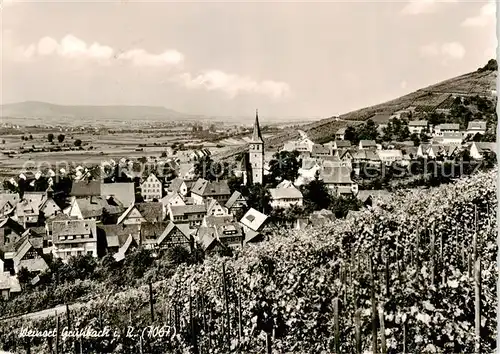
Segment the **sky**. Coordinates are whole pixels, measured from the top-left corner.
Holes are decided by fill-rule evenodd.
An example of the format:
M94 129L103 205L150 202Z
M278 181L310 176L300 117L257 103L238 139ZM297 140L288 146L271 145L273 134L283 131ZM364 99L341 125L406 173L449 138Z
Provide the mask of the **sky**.
M258 107L260 116L284 117L324 118L386 101L449 78L473 71L495 56L496 46L495 2L448 0L325 2L310 3L277 1L271 2L153 2L125 0L100 2L1 0L1 32L0 103L11 103L31 100L70 105L142 105L162 106L185 113L227 116L252 116Z

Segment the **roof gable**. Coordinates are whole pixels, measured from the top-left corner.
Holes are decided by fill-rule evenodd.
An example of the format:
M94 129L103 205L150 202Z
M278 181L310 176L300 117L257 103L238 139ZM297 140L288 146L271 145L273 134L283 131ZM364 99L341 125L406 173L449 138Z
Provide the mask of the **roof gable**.
M101 192L100 196L107 197L112 196L117 200L121 202L125 206L129 206L135 202L135 188L134 183L104 183L100 185Z
M250 208L242 218L240 221L243 225L254 231L257 231L262 228L262 227L264 223L268 218L268 216L262 213L261 213L253 208Z
M101 181L77 181L73 182L72 187L70 194L72 196L80 197L97 196L101 196Z
M158 222L163 220L163 204L160 202L148 202L144 203L137 203L136 205L137 209L144 218L149 222Z

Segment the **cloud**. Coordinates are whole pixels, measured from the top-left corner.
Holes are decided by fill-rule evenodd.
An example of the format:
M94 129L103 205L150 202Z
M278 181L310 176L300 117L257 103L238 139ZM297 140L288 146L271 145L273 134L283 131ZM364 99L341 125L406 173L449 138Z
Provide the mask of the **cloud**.
M415 15L432 13L436 12L439 6L443 3L456 3L458 0L410 0L405 6L402 10L401 13L405 15Z
M105 65L110 65L117 62L124 63L139 67L172 68L179 69L184 61L184 55L175 49L169 49L157 54L150 53L144 49L136 48L124 51L118 51L111 47L97 42L89 44L69 33L59 41L51 37L43 37L36 43L31 44L26 47L20 46L16 47L14 60L21 61L33 61L38 57L57 57L69 60L90 60ZM179 70L172 72L167 72L166 80L175 82L189 89L203 89L209 91L215 91L224 92L231 98L243 93L250 93L264 95L275 99L287 96L290 92L290 88L287 83L270 80L257 81L247 76L242 76L235 74L229 74L220 70L210 70L202 71L196 75L186 72L179 74Z
M112 59L116 59L123 62L128 62L135 66L148 67L155 67L167 65L176 65L180 63L184 60L184 56L179 52L175 50L166 50L160 54L152 54L143 49L133 49L118 53L112 47L95 42L89 45L84 41L68 33L60 42L50 37L44 37L39 40L37 44L31 44L28 48L30 49L28 54L32 57L36 55L41 56L57 56L69 59L85 59L96 60L102 63L108 63Z
M139 66L158 66L174 64L179 64L184 60L184 56L179 52L175 50L167 50L162 53L158 55L151 54L142 49L135 49L123 53L117 56L118 59L126 60L130 60L134 65Z
M432 43L425 45L420 48L420 55L423 57L442 57L445 59L461 59L465 56L466 52L465 48L463 46L460 42L452 42L444 43L440 45L436 43Z
M482 6L478 15L471 17L466 18L461 25L465 27L484 27L495 23L496 11L496 5L495 1L489 1L488 3Z
M185 73L179 76L176 80L188 88L193 89L204 89L210 91L220 91L226 93L231 99L242 93L261 94L276 99L286 97L290 92L290 86L286 83L269 80L257 81L249 77L233 74L229 74L219 70L208 70L194 77L189 73Z

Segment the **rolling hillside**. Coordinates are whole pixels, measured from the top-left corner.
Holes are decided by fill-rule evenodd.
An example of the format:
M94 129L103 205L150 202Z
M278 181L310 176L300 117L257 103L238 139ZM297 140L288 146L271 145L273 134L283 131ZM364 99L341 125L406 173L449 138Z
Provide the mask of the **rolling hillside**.
M445 108L449 101L454 95L469 96L485 96L494 98L492 92L496 88L497 70L491 70L497 66L495 61L493 66L491 60L485 67L469 73L450 79L446 80L384 103L364 108L344 114L339 117L331 117L307 124L300 128L314 141L319 143L330 140L331 138L339 128L354 124L358 124L379 113L391 114L396 111L412 106L424 111L432 111L438 108ZM299 138L299 133L296 131L289 130L283 133L266 140L266 146L272 148L278 147L288 140ZM242 147L227 154L221 158L228 158L245 149Z

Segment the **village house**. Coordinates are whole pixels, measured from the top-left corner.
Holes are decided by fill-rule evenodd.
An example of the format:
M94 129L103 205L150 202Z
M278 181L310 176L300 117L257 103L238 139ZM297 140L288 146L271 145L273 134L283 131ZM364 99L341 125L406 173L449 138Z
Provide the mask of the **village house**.
M477 121L472 121L468 123L467 131L465 132L466 136L473 136L477 134L481 134L482 135L486 134L487 125L486 121L479 121L475 120Z
M42 199L41 203L39 207L39 213L46 219L58 214L62 213L62 209L59 206L53 199L53 195L54 191L50 186L45 193L45 195Z
M93 257L98 257L98 247L96 223L95 220L68 220L64 221L52 221L52 242L53 246L52 251L54 257L67 261L72 256L85 255L89 254Z
M112 198L106 199L100 196L89 196L91 197L79 198L73 197L70 202L70 206L64 210L64 213L73 218L82 220L87 219L92 219L96 221L103 221L104 217L106 217L111 220L115 220L124 212L124 207L119 203L113 200Z
M148 202L146 203L137 203L135 204L139 212L144 218L148 222L152 223L159 222L165 220L166 214L164 211L163 204L160 202Z
M145 181L140 185L141 191L141 195L146 202L150 201L159 200L162 198L163 187L162 183L155 175L151 173Z
M408 124L408 128L411 134L416 133L416 134L420 134L425 130L428 128L428 121L426 120L413 120L415 121L410 121Z
M258 242L262 241L264 238L264 231L266 224L268 220L268 216L258 211L253 208L250 208L241 219L240 221L239 221L243 228L243 232L245 237L244 244Z
M312 148L311 154L311 158L321 158L326 156L330 156L332 155L332 151L330 147L321 145L322 144L314 144Z
M174 192L172 193L167 195L160 200L163 206L164 213L165 215L167 214L168 206L170 205L174 206L179 205L186 205L186 198L181 196L178 192Z
M0 194L0 218L11 216L13 215L16 209L16 207L19 201L19 194L15 193L4 193Z
M170 220L178 224L189 224L190 227L196 227L200 225L203 219L206 214L206 204L195 204L193 205L189 205L169 206L168 211L169 216Z
M320 177L328 188L338 195L349 195L357 193L358 188L357 184L353 182L351 177L352 169L345 167L324 167L321 172Z
M394 149L392 150L378 150L377 152L381 162L387 165L391 165L393 163L397 161L401 161L403 158L402 150Z
M458 132L446 132L441 135L438 139L440 139L436 142L439 142L444 145L461 145L464 138L464 135L460 131Z
M118 219L116 224L121 225L119 224L128 225L139 225L145 222L146 222L146 220L139 210L137 206L134 204L132 204L120 215Z
M337 149L339 150L335 150L334 157L338 157L340 160L347 161L352 161L353 159L353 152L357 151L354 149Z
M290 151L307 152L311 153L314 145L314 142L308 138L303 138L299 140L286 142L282 150L285 151Z
M240 213L247 208L247 203L245 198L240 192L236 191L235 190L226 203L225 206L227 213L232 215L236 215Z
M302 161L302 166L299 168L298 173L299 175L295 182L295 185L298 186L308 183L315 178L316 173L321 169L321 164L317 159L303 158Z
M377 145L375 141L373 140L360 140L359 144L359 148L360 150L369 149L377 149Z
M208 149L204 148L202 149L200 149L192 151L189 156L190 161L194 162L198 161L202 158L211 156L211 152Z
M111 197L115 200L119 201L124 207L127 207L134 203L135 203L135 188L134 183L102 183L100 186L100 196L107 198Z
M381 161L377 150L371 150L365 149L367 150L355 150L350 153L351 155L352 164L353 166L357 165L358 166L361 164L367 164L373 166L379 166L381 163Z
M444 133L452 133L459 132L460 128L459 124L451 123L447 123L445 124L441 124L434 127L434 135L438 137L442 137Z
M6 251L8 249L14 244L20 240L26 230L24 227L11 218L6 218L0 221L0 250Z
M105 249L105 253L116 255L114 260L118 261L122 260L125 256L135 248L139 246L140 238L140 225L134 224L121 224L117 225L113 224L114 225L96 225L98 239L105 240L105 244L103 246ZM98 254L103 251L98 250Z
M70 196L78 198L82 198L94 196L96 197L101 196L101 181L73 181Z
M210 181L200 178L195 183L191 190L191 195L193 198L195 204L205 204L208 199L211 198L217 200L221 205L225 204L231 195L229 187L226 180L216 181Z
M346 129L344 126L343 128L339 128L335 134L335 139L338 140L345 140L345 137Z
M301 192L290 182L285 180L278 184L276 188L269 189L271 199L270 203L272 208L289 208L294 205L301 207L303 206L303 196Z
M232 216L225 216L219 217L207 216L203 221L202 225L197 232L197 238L206 253L215 249L221 249L225 247L242 247L244 240L243 227L237 222L236 222Z
M328 147L332 150L332 151L340 149L350 149L352 146L351 142L348 140L333 140L324 145Z
M432 145L429 145L425 153L425 156L432 159L445 158L451 157L455 152L457 148L457 146L453 145L431 144Z
M164 226L160 234L157 236L152 233L141 233L141 245L147 249L158 250L163 250L177 246L186 249L189 253L194 249L194 241L190 233L189 225L185 224L178 224L171 221L160 224Z
M352 160L347 158L343 159L340 159L337 155L333 156L324 158L322 162L322 166L330 167L334 167L336 166L340 167L342 166L352 168Z
M381 202L390 197L390 193L384 190L359 190L356 196L356 198L360 200L364 205L366 207L373 207L379 205L380 205Z
M21 200L16 205L15 217L16 221L25 227L29 225L37 225L39 220L40 212L40 207L45 196L45 192L26 192Z
M480 160L480 159L484 159L487 154L496 154L497 150L497 147L495 142L474 142L471 144L470 151L470 155L472 158Z
M128 236L120 236L115 239L107 240L109 246L116 246L116 250L113 254L113 257L116 262L119 262L125 259L126 256L138 248L139 246L136 240L133 236L129 234Z
M18 246L12 258L13 262L14 272L17 274L21 268L26 268L29 272L34 273L39 273L48 269L48 266L46 262L43 257L43 238L39 237L35 238L30 238L26 235L23 240L18 242Z
M323 226L335 220L335 216L331 210L323 209L319 211L315 211L307 218L299 218L295 223L295 230L301 230L305 229L308 227L318 227Z
M184 180L180 178L176 178L172 180L167 188L167 190L168 194L172 194L177 193L184 197L188 195L188 189L186 184Z
M210 216L222 216L227 215L227 212L225 208L221 206L221 205L217 200L213 199L208 199L207 202L207 210L206 214Z
M421 157L422 158L427 157L427 151L431 144L427 143L421 143L418 147L416 155L417 157Z
M383 129L387 128L388 124L393 117L393 115L392 114L384 113L377 113L368 119L372 120L377 126L377 130L381 133Z

